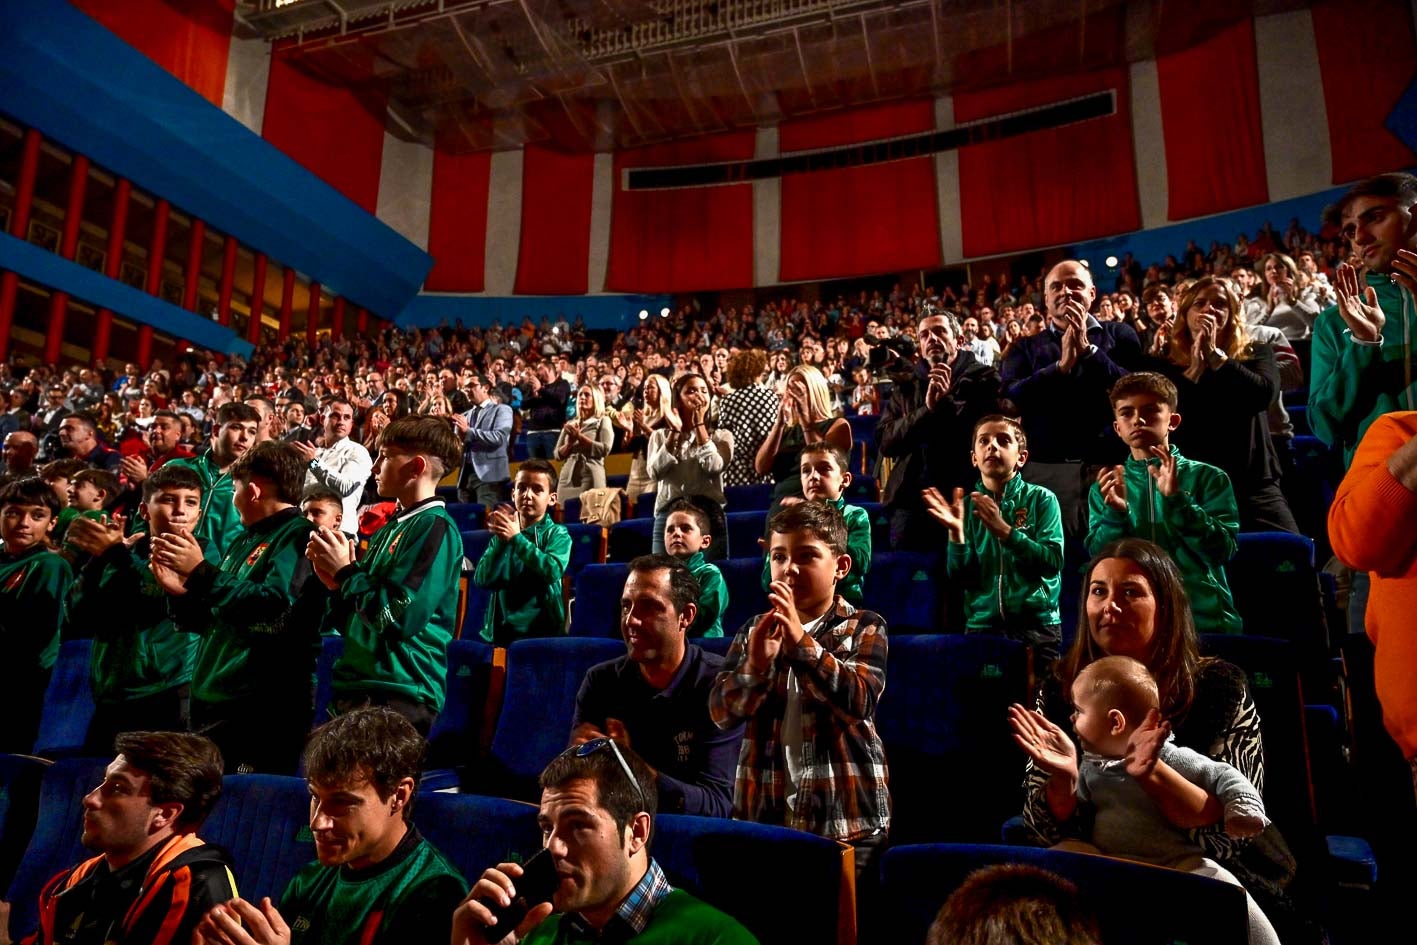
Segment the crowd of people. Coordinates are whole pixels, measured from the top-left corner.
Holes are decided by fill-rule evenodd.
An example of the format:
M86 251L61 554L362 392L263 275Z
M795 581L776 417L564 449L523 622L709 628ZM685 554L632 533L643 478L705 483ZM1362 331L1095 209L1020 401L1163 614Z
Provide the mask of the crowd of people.
M589 940L614 921L645 940L697 941L679 928L715 929L713 941L751 941L742 928L671 891L646 851L655 810L727 816L814 832L852 845L864 903L891 825L887 750L872 720L886 681L887 626L862 604L872 557L870 521L845 493L861 467L848 416L875 416L874 466L895 550L939 552L939 578L955 601L936 629L1007 636L1033 648L1041 687L1036 707L1012 710L1013 737L1028 760L1026 822L1037 843L1069 843L1221 878L1248 891L1251 942L1318 941L1314 917L1294 892L1295 862L1263 808L1262 726L1239 669L1199 655L1197 634L1247 632L1224 571L1242 530L1299 531L1284 491L1291 429L1280 392L1309 385L1313 430L1350 461L1371 422L1413 404L1411 333L1417 277L1417 177L1392 173L1356 185L1332 210L1320 237L1292 225L1143 267L1125 258L1113 291L1102 291L1086 261L1062 260L1039 274L937 292L924 286L811 302L788 298L712 312L690 304L621 333L597 333L563 317L507 327L418 329L260 348L249 361L196 356L107 376L101 369L0 366L6 401L0 504L0 638L15 693L0 751L29 751L61 637L91 636L96 715L85 748L119 754L92 805L100 811L136 777L153 781L142 849L87 864L48 890L40 942L56 941L54 917L86 900L67 891L141 861L147 872L199 826L201 803L166 796L152 748L201 753L205 769L294 773L304 751L320 865L298 876L279 906L244 903L214 881L191 923L200 942L302 941L289 913L322 901L367 918L374 899L354 901L354 885L388 858L447 874L411 828L363 842L337 825L358 804L405 824L422 744L444 704L445 650L457 627L464 542L438 491L445 481L487 510L488 542L470 577L491 596L479 635L494 646L567 632L562 582L572 547L557 506L604 500L610 454L629 456L628 499L654 492L653 553L631 562L619 613L627 656L591 670L577 696L571 749L542 774L541 818L553 860L575 885L537 906L503 942ZM466 941L509 899L523 867L500 863L473 885L436 881L402 927L391 912L359 942L399 942L386 928L415 928ZM715 559L761 557L765 609L742 627L723 627L724 587ZM728 489L770 483L772 500L760 549L727 547ZM333 720L311 737L310 683L322 633L346 640L333 672ZM1417 779L1417 700L1394 672L1379 688ZM1060 600L1068 551L1088 553L1077 637L1063 640ZM1405 571L1374 582L1375 613L1390 617ZM400 766L390 775L362 747L402 739ZM138 745L128 733L190 731L204 739ZM1379 662L1412 646L1383 626ZM731 635L726 657L701 649L697 638ZM1349 607L1362 621L1368 585L1356 577ZM594 875L614 849L614 880Z

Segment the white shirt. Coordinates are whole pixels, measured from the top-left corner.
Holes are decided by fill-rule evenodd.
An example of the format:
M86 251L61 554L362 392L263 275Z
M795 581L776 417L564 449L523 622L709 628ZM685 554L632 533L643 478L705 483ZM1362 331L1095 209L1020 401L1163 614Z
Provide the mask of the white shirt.
M316 456L309 466L305 482L306 489L316 486L328 487L341 495L343 502L343 518L340 530L347 534L356 534L358 530L358 507L363 488L372 471L372 458L364 446L347 436L331 446L317 450Z

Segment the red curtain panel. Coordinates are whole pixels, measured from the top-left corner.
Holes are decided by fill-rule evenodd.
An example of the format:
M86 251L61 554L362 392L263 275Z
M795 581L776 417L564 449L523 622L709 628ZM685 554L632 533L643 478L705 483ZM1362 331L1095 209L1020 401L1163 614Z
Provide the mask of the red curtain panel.
M1265 203L1269 200L1263 141L1253 19L1248 18L1220 27L1212 36L1187 49L1158 56L1157 65L1167 169L1169 218L1177 221Z
M262 133L265 139L369 212L376 211L384 132L384 112L350 90L329 85L298 70L277 45L272 57Z
M753 196L751 184L635 191L625 190L621 184L624 170L635 167L684 165L752 159L755 139L754 132L733 132L619 152L614 161L615 184L606 290L633 292L664 292L746 288L754 285Z
M520 294L585 294L588 286L591 205L595 157L591 154L566 154L540 147L528 146L524 148L521 227L515 293Z
M1078 241L1139 229L1141 222L1133 151L1128 72L1123 69L1111 69L954 95L955 123L962 124L1056 103L1099 91L1115 90L1117 109L1113 115L1009 139L968 146L959 151L959 179L963 244L966 257L980 257Z
M1405 0L1333 0L1313 4L1311 10L1328 120L1334 184L1344 183L1378 173L1406 168L1417 163L1417 156L1384 127L1385 120L1417 72L1417 44L1414 37L1411 5Z
M456 154L438 150L434 155L428 250L436 262L425 283L426 290L450 292L479 292L485 289L485 256L491 152Z
M184 0L180 5L154 0L72 0L74 5L219 107L222 103L233 18L234 0Z
M934 159L927 157L874 165L783 176L781 190L781 280L788 281L842 277L940 266L942 259ZM933 100L915 100L853 110L785 123L780 127L780 148L783 153L866 142L931 131L934 127Z

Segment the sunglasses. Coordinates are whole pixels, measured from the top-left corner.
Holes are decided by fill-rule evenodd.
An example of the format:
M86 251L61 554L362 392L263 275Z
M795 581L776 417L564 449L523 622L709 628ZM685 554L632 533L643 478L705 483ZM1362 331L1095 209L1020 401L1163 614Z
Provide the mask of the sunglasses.
M607 749L611 751L628 781L634 788L641 809L645 809L645 796L638 780L634 775L625 758L615 741L607 737L603 737L590 740L567 749L566 753L578 758L585 758Z

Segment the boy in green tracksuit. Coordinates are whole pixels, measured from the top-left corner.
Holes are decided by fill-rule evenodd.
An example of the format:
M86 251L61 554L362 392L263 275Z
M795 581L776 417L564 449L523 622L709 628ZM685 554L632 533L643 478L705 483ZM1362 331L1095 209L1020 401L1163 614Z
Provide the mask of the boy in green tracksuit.
M7 682L5 721L0 727L0 753L28 753L33 749L49 679L59 651L61 605L72 576L68 563L48 549L61 506L53 489L37 477L13 481L0 488L0 538L5 543L0 555L0 666L4 666Z
M260 424L260 414L255 408L243 403L227 403L218 409L209 449L195 457L171 460L167 465L189 468L197 473L202 482L203 502L200 518L194 536L205 547L209 562L217 566L243 531L243 521L232 500L234 488L231 470L234 463L255 443ZM135 528L141 530L143 525L140 521Z
M934 487L924 492L925 510L947 529L949 538L945 569L952 585L960 588L965 595L966 631L1002 635L1032 646L1040 660L1055 661L1061 642L1059 600L1064 549L1064 534L1059 503L1051 490L1025 481L1019 473L1028 456L1026 434L1018 420L993 414L976 422L972 436L972 460L981 477L976 490L966 497L960 488L948 500Z
M409 416L390 423L382 433L374 471L379 495L398 501L394 515L371 537L366 554L356 563L354 543L333 527L323 526L312 532L307 552L319 578L331 592L323 630L341 634L345 640L344 652L333 668L333 710L337 715L367 704L388 706L409 720L425 738L445 701L446 649L456 629L463 547L458 527L435 492L439 480L460 461L461 445L445 417Z
M79 514L79 510L70 504L70 482L73 477L89 467L80 459L61 459L49 462L39 469L39 476L55 493L60 508L50 540L56 546L62 545L69 525Z
M101 522L110 521L108 512L117 510L119 501L122 497L122 487L117 476L106 470L88 467L79 471L68 480L68 507L77 513L67 523L59 553L67 560L76 572L88 561L88 555L69 540L67 526L80 519ZM106 754L111 746L104 746L100 754Z
M244 530L223 556L219 569L208 562L191 531L151 538L153 575L169 596L169 611L177 630L202 636L192 681L191 720L193 729L213 739L221 749L229 770L292 774L312 715L312 679L319 645L318 628L327 596L318 581L308 582L313 570L305 555L313 527L297 508L307 466L290 445L269 441L245 452L230 469L234 499Z
M85 740L85 749L96 756L110 752L119 731L185 731L188 726L188 702L199 637L177 632L169 616L167 597L149 569L150 538L193 531L201 515L202 481L193 470L166 465L145 478L138 512L149 528L125 543L121 516L103 520L77 519L70 527L69 542L87 558L65 600L64 621L66 635L94 637L89 669L96 709Z
M727 585L718 566L704 560L703 550L712 542L709 516L689 498L681 497L668 506L664 540L666 553L684 562L700 587L696 617L686 632L688 637L723 637L722 616L728 602Z
M1090 491L1088 549L1094 555L1112 541L1125 537L1140 537L1154 542L1170 554L1181 571L1198 632L1240 633L1243 628L1229 589L1224 566L1237 550L1238 508L1228 476L1219 468L1184 458L1169 442L1169 435L1182 421L1176 410L1178 390L1168 378L1152 372L1136 372L1118 380L1109 394L1114 410L1114 429L1132 451L1125 465L1102 469Z
M837 591L848 601L858 607L864 602L864 577L871 567L872 543L870 516L864 509L847 503L843 494L852 481L847 454L822 440L803 447L800 453L799 469L805 501L820 501L835 508L842 514L847 530L846 552L852 560L850 572L837 584ZM769 591L771 582L771 562L765 557L761 581L763 591Z
M562 635L567 631L562 581L570 560L572 542L568 530L551 520L547 513L556 500L557 475L554 467L545 460L533 459L521 463L515 479L511 506L500 506L489 513L487 526L493 537L475 569L473 580L476 586L492 590L481 635L483 640L501 647L524 637Z

